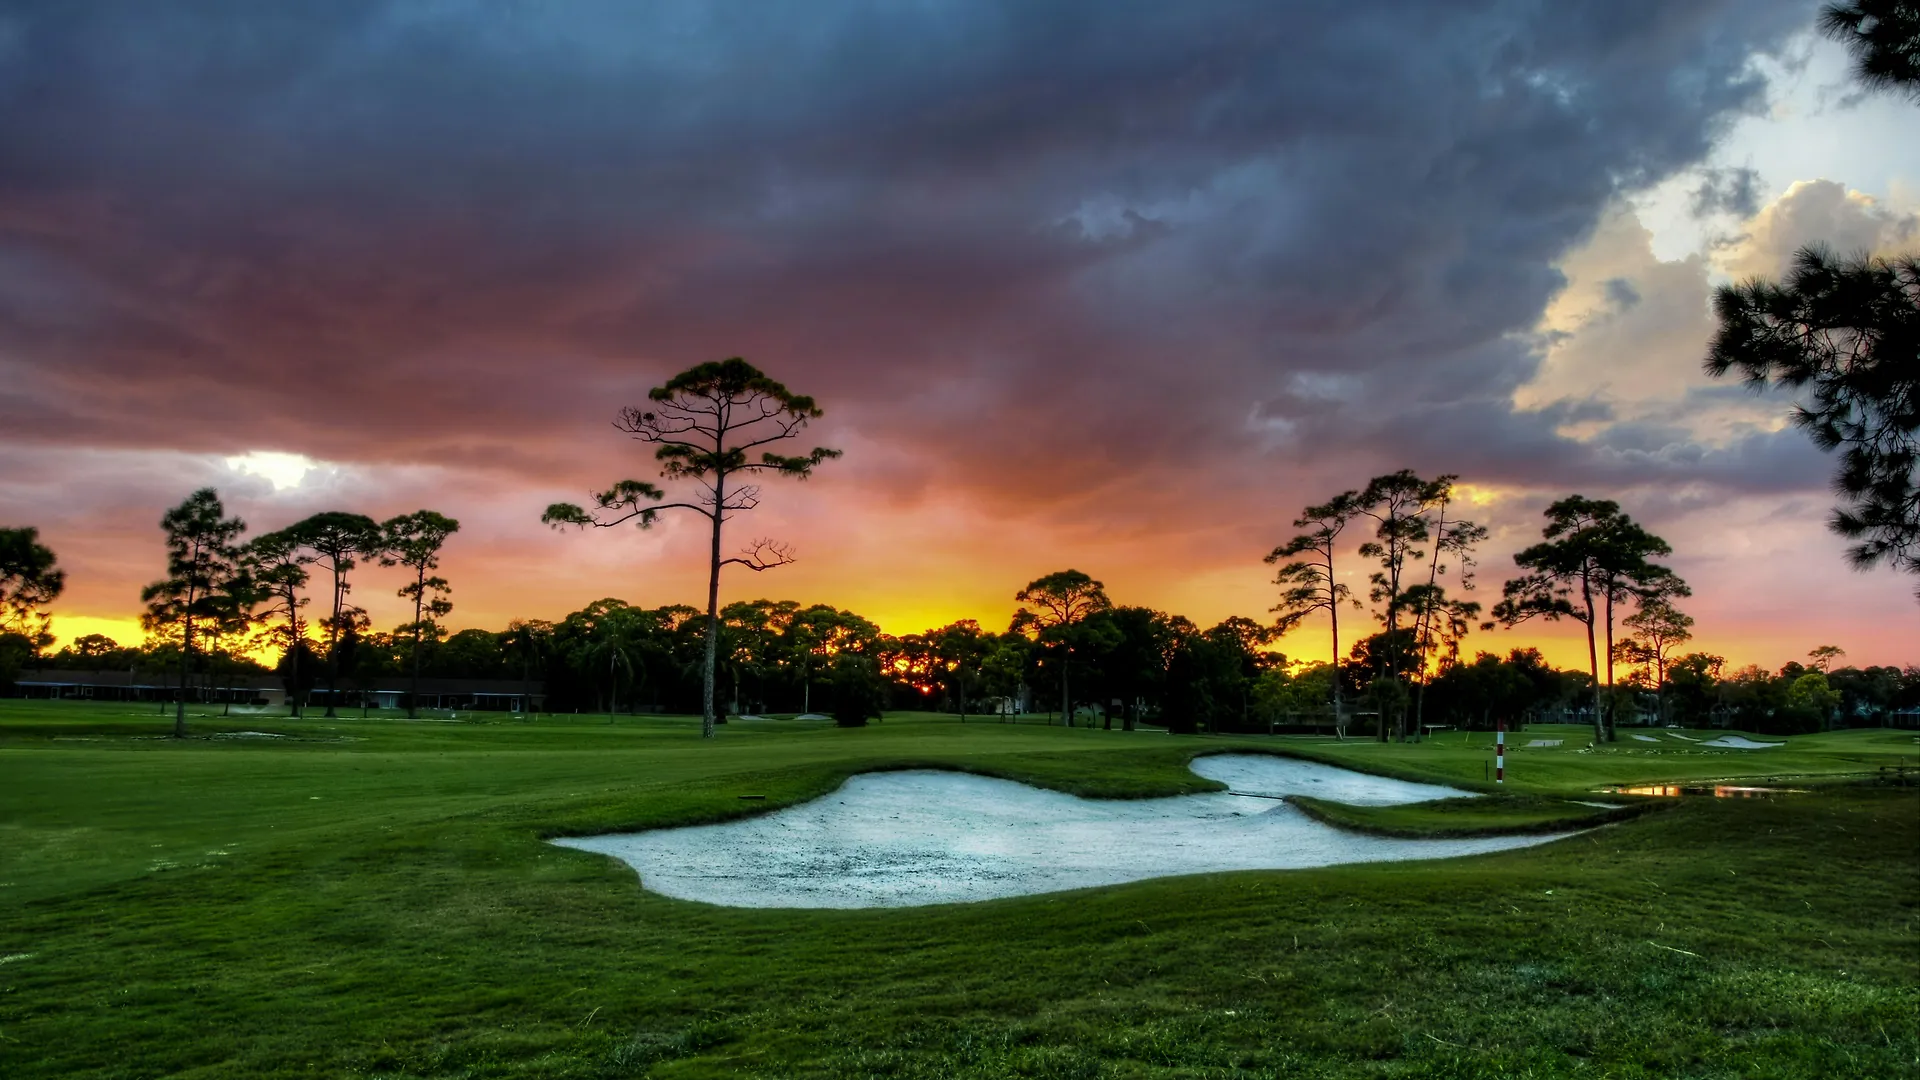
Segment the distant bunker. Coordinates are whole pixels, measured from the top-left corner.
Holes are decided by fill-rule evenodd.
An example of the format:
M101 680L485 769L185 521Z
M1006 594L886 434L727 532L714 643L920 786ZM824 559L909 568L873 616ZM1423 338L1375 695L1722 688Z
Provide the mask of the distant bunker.
M666 896L737 908L869 908L965 902L1126 883L1159 877L1235 870L1304 868L1346 863L1444 858L1545 844L1568 833L1450 839L1399 839L1352 833L1314 821L1277 797L1300 794L1351 805L1391 805L1467 796L1471 792L1368 775L1317 763L1265 755L1225 754L1198 758L1192 771L1226 784L1231 791L1141 800L1094 800L966 773L924 770L855 775L830 795L770 813L721 824L554 840L557 845L613 856L636 869L644 888Z

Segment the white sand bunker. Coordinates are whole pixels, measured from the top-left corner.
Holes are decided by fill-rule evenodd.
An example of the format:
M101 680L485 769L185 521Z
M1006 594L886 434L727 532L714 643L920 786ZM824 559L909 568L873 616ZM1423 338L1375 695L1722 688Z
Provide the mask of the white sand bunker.
M1556 747L1562 745L1563 739L1534 739L1525 744L1529 748L1545 748Z
M1232 870L1298 868L1344 863L1450 857L1541 844L1566 834L1439 840L1401 840L1340 831L1312 820L1290 805L1267 798L1218 793L1145 800L1089 800L1003 780L939 771L923 770L856 775L831 795L776 812L724 824L560 840L556 844L615 857L637 869L645 888L672 897L736 907L859 908L961 902L1123 883L1164 876ZM1375 777L1314 763L1261 755L1217 755L1196 760L1193 771L1254 795L1309 794L1345 803L1381 805L1469 795L1460 790Z
M1699 743L1702 747L1714 747L1748 749L1772 748L1785 745L1784 741L1772 743L1754 741L1738 735L1726 735L1712 740Z
M1631 737L1636 740L1644 742L1654 743L1658 743L1659 739L1653 736L1634 733Z

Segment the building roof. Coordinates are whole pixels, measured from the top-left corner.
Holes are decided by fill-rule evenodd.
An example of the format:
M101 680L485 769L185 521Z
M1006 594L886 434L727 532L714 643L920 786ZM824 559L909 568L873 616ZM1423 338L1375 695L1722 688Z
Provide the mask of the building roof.
M167 689L179 686L176 672L129 670L97 671L47 668L23 670L14 681L17 686L82 686ZM215 679L220 689L281 689L282 682L277 675L235 672L231 674L217 674ZM203 676L196 675L192 684L203 689L206 684Z
M474 694L514 696L543 693L544 686L541 680L524 681L517 679L467 679L422 677L419 681L419 692L423 694ZM339 689L350 692L362 689L380 692L406 692L412 689L412 681L408 676L378 678L359 684L348 678L341 678ZM325 689L320 684L315 689Z
M114 670L100 671L49 668L22 671L15 681L18 686L70 687L86 686L134 689L170 689L178 686L178 674L171 672ZM421 678L418 690L424 695L484 695L515 696L544 693L543 682L536 680ZM216 689L282 690L285 686L284 678L276 674L238 673L215 675ZM410 677L379 677L362 684L344 676L339 683L340 691L408 692L412 687ZM207 685L204 675L196 674L192 685L204 689ZM316 680L315 690L325 690L324 679Z

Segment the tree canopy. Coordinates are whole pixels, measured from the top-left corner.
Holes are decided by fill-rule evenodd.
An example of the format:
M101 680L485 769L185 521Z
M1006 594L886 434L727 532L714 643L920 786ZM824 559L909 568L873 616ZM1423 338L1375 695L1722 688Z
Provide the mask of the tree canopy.
M46 644L48 615L43 609L61 594L65 585L65 572L58 568L55 553L48 547L38 542L38 530L32 527L0 528L0 631L18 633L42 645Z
M147 606L141 622L149 632L180 634L180 693L176 705L174 737L185 736L186 681L196 647L195 625L236 618L241 608L251 611L253 595L236 540L246 527L241 519L226 517L224 506L213 488L201 488L164 514L159 524L166 534L167 576L145 587L140 597Z
M1820 11L1819 26L1826 35L1845 44L1854 61L1856 77L1869 89L1894 91L1920 103L1920 4L1910 0L1854 0L1848 3L1827 5Z
M1104 584L1077 570L1069 569L1049 574L1030 582L1015 594L1015 600L1023 606L1015 612L1011 625L1012 632L1031 634L1037 642L1050 648L1058 658L1061 683L1062 716L1071 725L1074 713L1070 687L1070 671L1076 646L1081 644L1078 631L1089 615L1113 607L1104 590Z
M1720 323L1704 366L1716 378L1737 369L1752 388L1780 387L1808 393L1792 416L1820 448L1841 455L1833 485L1843 501L1828 518L1831 529L1852 541L1847 558L1862 570L1883 562L1910 574L1920 574L1920 487L1914 474L1920 457L1920 259L1910 256L1893 259L1835 256L1821 247L1801 249L1787 278L1779 284L1758 280L1719 288L1713 301Z
M655 456L663 479L695 481L694 501L664 503L665 491L646 481L623 479L595 496L594 512L566 502L549 505L541 520L555 527L610 527L631 521L644 530L666 509L690 510L707 518L711 535L704 680L703 736L711 738L718 719L714 696L721 628L718 597L721 569L733 563L758 572L792 562L792 548L771 540L758 540L735 556L722 558L722 526L732 515L757 508L762 490L756 483L729 482L735 476L773 475L805 480L820 463L840 456L841 451L819 446L801 455L783 455L765 448L797 436L824 413L809 396L794 393L739 357L691 367L649 391L650 407L626 406L614 426L639 441L656 445Z
M265 609L262 613L269 624L265 632L269 644L278 645L290 670L290 684L304 686L313 673L301 670L301 659L307 652L306 621L301 614L310 601L301 592L309 583L310 575L307 568L315 558L302 544L298 536L286 529L256 536L243 551L254 580L260 588ZM290 694L292 716L300 716L302 709L302 693ZM275 616L281 620L278 625L270 625Z
M439 621L452 611L451 588L446 578L430 573L438 568L439 554L447 539L461 528L458 521L434 511L424 509L392 518L381 524L382 551L379 557L383 566L407 566L415 576L397 591L398 596L411 601L414 618L400 630L412 636L412 682L407 705L409 718L416 716L420 673L419 653L423 638L431 637L437 640L443 632Z
M1503 585L1503 598L1493 609L1494 620L1510 627L1537 617L1552 620L1571 617L1585 626L1594 697L1594 723L1598 739L1610 738L1600 674L1600 639L1604 636L1610 671L1614 606L1619 600L1674 595L1685 589L1669 569L1650 561L1653 557L1671 554L1671 547L1622 513L1618 503L1575 495L1554 502L1544 512L1543 541L1514 554L1514 561L1525 573Z
M351 590L350 575L361 558L376 557L384 551L385 538L378 524L366 515L340 511L326 511L311 516L287 528L285 532L330 571L332 585L328 615L326 619L328 698L325 716L336 716L343 635L359 629L364 612L346 602Z
M1279 603L1269 610L1276 615L1275 629L1282 635L1292 630L1313 613L1324 610L1328 613L1332 640L1332 662L1336 667L1340 661L1339 609L1344 605L1359 611L1361 606L1347 585L1339 581L1336 569L1339 539L1346 526L1360 513L1358 492L1349 489L1323 504L1307 506L1293 522L1294 528L1306 530L1271 551L1263 561L1280 565L1273 583L1282 589ZM1342 690L1338 678L1331 680L1336 734L1344 739L1346 720Z

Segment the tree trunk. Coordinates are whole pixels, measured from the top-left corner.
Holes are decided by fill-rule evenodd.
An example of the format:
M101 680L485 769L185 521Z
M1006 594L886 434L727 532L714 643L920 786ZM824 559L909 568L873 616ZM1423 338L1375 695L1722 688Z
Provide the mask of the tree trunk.
M706 637L703 668L703 702L702 735L704 739L714 738L716 733L715 695L717 655L718 617L717 600L721 561L721 533L724 499L723 476L717 476L715 483L715 502L711 517L712 523Z
M1613 702L1614 676L1614 644L1613 635L1614 619L1613 614L1614 590L1610 579L1605 597L1605 609L1606 631L1605 637L1607 661L1606 669L1609 711ZM1617 737L1609 715L1606 731L1608 741L1615 741Z
M1062 672L1062 713L1063 725L1071 728L1073 724L1073 718L1069 688L1069 663L1063 647Z
M338 656L337 647L339 632L339 621L343 605L343 593L341 587L341 575L338 566L338 556L334 557L332 568L333 589L328 641L328 700L323 716L327 718L336 718L338 671Z
M1386 615L1387 632L1386 643L1386 667L1389 678L1397 678L1397 634L1399 566L1394 547L1393 523L1399 520L1398 515L1390 512L1388 518L1389 538L1386 545L1388 563L1387 567L1388 591ZM1378 709L1379 742L1389 743L1387 706L1379 703L1376 697ZM1395 717L1395 725L1400 741L1405 741L1404 712Z
M1346 723L1343 704L1342 678L1339 669L1340 656L1338 626L1338 596L1333 570L1333 561L1330 553L1328 563L1329 597L1329 607L1332 635L1333 665L1332 672L1336 739L1343 742Z
M192 601L192 593L189 589L189 612L185 615L180 671L180 690L176 705L175 722L173 732L173 738L182 738L186 733L184 711L188 689L188 681L193 641L193 619L190 609Z
M183 611L183 633L179 697L177 701L173 737L182 738L185 734L184 708L186 701L189 671L193 642L193 605L196 598L193 579L189 577L185 607ZM196 540L192 550L194 567L199 566L199 545Z
M288 662L290 675L288 688L291 718L301 718L301 701L300 658L303 636L300 632L297 614L297 594L289 586L288 597L290 617Z
M1596 742L1604 742L1606 735L1602 705L1602 691L1595 639L1595 610L1588 579L1582 575L1582 595L1587 617L1585 624L1590 664L1590 673L1593 681L1594 723Z
M1656 651L1655 657L1657 670L1656 695L1657 726L1664 727L1666 722L1664 710L1665 665L1664 658L1664 650Z
M423 607L425 570L423 565L417 572L415 603L414 633L408 706L408 719L416 719L420 677L420 655L423 627L421 621Z
M1416 694L1414 731L1416 742L1423 736L1424 710L1424 692L1427 682L1435 597L1434 590L1437 586L1437 575L1443 550L1447 502L1443 499L1440 504L1435 530L1426 601L1417 624L1417 638L1419 650L1419 683Z

